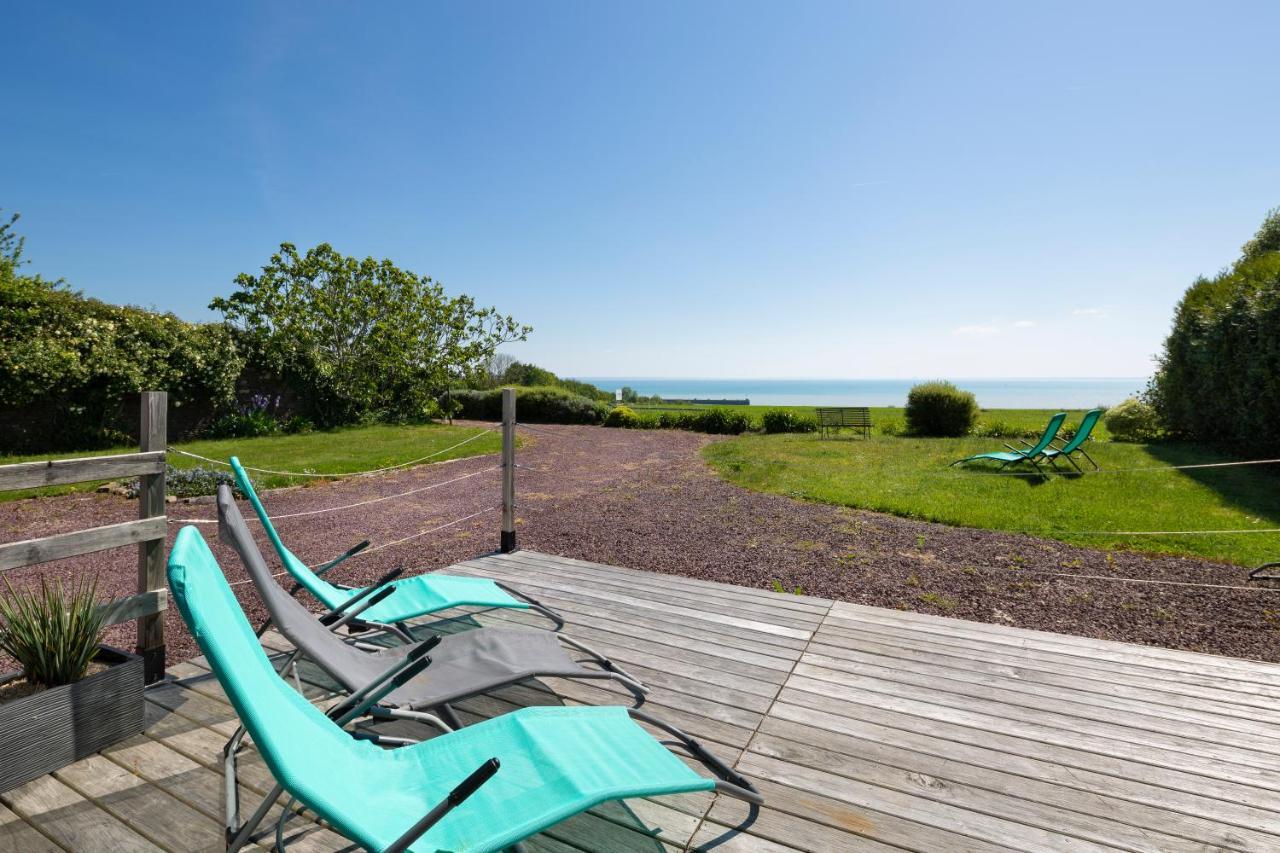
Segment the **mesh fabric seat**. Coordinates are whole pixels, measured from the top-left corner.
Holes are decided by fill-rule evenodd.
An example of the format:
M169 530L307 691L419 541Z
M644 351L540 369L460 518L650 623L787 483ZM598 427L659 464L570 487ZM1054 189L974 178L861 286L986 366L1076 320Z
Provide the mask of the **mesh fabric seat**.
M1024 450L1010 447L1010 452L1000 451L977 454L956 461L950 464L955 465L978 460L991 460L1001 462L1000 468L1019 463L1028 463L1038 468L1040 460L1055 438L1066 416L1066 412L1059 412L1051 417L1039 441L1034 445Z
M559 629L564 621L556 614L529 597L501 585L491 579L428 573L401 580L397 586L397 594L364 612L361 619L370 623L395 625L408 620L458 607L534 609L551 618ZM229 460L238 487L251 504L283 566L301 587L306 589L329 609L336 609L365 590L358 588L346 588L328 582L320 575L357 551L361 545L316 571L309 567L286 547L274 527L238 458L233 456Z
M1091 436L1092 432L1105 410L1098 408L1086 412L1076 433L1060 448L1050 447L1044 451L1044 458L1056 467L1055 459L1063 458L1077 470L1082 470L1072 457L1077 453L1083 455L1093 466L1096 471L1100 467L1088 454L1083 445Z
M501 849L588 808L612 799L710 790L719 784L693 771L630 718L627 709L614 707L526 708L411 746L389 751L351 736L280 679L263 651L205 541L194 526L180 529L168 561L169 582L176 605L278 784L347 837L373 851L388 848L449 795L451 789L489 759L498 758L499 770L470 796L438 820L410 848L419 851L488 851Z
M565 636L538 629L481 628L442 636L432 651L431 667L381 700L379 706L390 709L402 708L416 711L441 706L504 686L537 677L554 677L616 680L632 692L638 702L644 700L645 687L602 655ZM218 488L217 499L220 538L237 552L270 615L271 621L298 649L348 692L358 690L404 658L412 647L405 645L363 650L342 640L275 582L227 485ZM599 669L588 669L573 660L562 646L563 640L592 657ZM394 589L388 597L393 599L401 593L399 582L387 586Z

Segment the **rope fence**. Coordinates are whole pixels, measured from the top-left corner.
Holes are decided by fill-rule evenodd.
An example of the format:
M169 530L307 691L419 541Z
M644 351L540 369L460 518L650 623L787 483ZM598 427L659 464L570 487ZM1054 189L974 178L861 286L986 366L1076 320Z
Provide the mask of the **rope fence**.
M1074 580L1254 592L1280 592L1280 587L1156 579L1035 569L1006 569L996 566L986 566L989 571L1023 577L1029 575ZM1147 537L1269 535L1280 534L1280 527L1253 527L1247 528L1172 530L1006 530L1001 532L1031 536L1058 538L1081 537ZM1046 470L1009 472L988 472L978 476L1037 477L1061 476L1074 477L1095 475L1221 469L1280 464L1280 457L1195 464L1110 468L1086 471ZM311 517L357 509L420 494L472 479L504 468L504 464L497 464L432 484L339 505L267 516L272 521ZM477 440L499 428L490 426L450 446L408 461L363 471L340 473L299 472L244 466L247 470L262 474L317 478L331 480L373 476L406 468L446 454ZM401 545L467 522L504 508L504 504L499 503L397 539L377 544L356 554L353 558ZM562 432L511 420L508 426L555 438L567 438ZM537 475L566 476L554 468L513 463L511 468ZM229 463L170 447L171 452L209 463L229 467ZM973 471L926 471L930 475L974 477ZM194 519L172 519L171 523L218 524L216 519L198 518ZM548 511L551 507L523 507L524 512ZM239 580L233 587L248 582Z
M274 521L325 514L366 506L429 491L469 479L496 470L500 470L501 466L496 465L437 483L386 496L381 496L352 503L318 509L268 516L268 520ZM190 524L217 524L217 519L171 519L169 523ZM248 520L260 522L255 513Z
M1280 464L1280 459L1261 459L1212 463L1141 467L1088 469L1081 471L1062 469L1040 469L1033 471L988 471L977 474L981 476L1026 477L1064 476L1075 478L1080 477L1107 474L1224 468L1232 467ZM929 476L968 477L977 473L968 470L944 470L925 472Z
M385 473L414 465L442 455L463 446L497 430L499 427L491 426L453 445L415 459L380 468L354 472L333 473L301 472L268 469L244 465L245 470L263 474L294 477L305 477L329 479L362 477ZM166 447L166 451L224 467L230 467L230 463L171 447Z

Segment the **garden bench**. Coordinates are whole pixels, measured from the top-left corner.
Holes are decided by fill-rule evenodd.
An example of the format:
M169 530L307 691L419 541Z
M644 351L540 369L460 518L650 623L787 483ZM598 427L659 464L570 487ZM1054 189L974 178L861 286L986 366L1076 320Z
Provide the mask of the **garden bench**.
M849 428L869 438L872 425L870 411L868 407L837 407L835 408L817 408L816 412L820 434L824 435L845 428Z

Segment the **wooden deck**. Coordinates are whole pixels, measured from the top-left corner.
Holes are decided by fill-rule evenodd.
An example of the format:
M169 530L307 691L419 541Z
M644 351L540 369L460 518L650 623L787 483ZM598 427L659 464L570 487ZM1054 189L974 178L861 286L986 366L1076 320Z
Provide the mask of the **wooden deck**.
M664 851L713 849L727 851L1280 850L1280 723L1280 666L994 626L736 587L523 552L472 560L450 571L496 577L530 592L566 614L569 632L614 657L654 688L646 708L697 735L757 782L769 804L752 818L742 803L706 794L614 803L560 824L532 841L534 850ZM149 730L117 748L0 796L0 850L221 850L219 750L237 722L199 658L171 669L177 681L148 690ZM585 683L551 681L524 685L459 706L473 720L529 704L623 702L625 693ZM301 816L289 823L290 850L343 850L346 842ZM250 753L242 773L248 799L270 787L265 767ZM486 613L473 617L482 625L538 621L520 614ZM331 695L313 671L306 687L318 703Z

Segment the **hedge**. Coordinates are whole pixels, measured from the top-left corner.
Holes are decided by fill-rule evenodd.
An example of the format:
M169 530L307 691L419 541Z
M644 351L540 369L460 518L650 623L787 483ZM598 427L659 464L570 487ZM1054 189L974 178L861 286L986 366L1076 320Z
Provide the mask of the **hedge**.
M1213 278L1199 280L1189 288L1177 308L1173 326L1147 396L1167 433L1175 437L1230 444L1242 452L1270 454L1280 450L1280 252L1270 251L1239 261L1233 268Z
M174 316L88 299L55 283L21 276L0 278L0 451L9 453L69 449L88 449L136 441L137 394L147 389L169 391L171 435L192 431L234 400L236 381L244 365L230 334L221 324L191 324Z
M536 387L530 388L517 388L517 419L525 422L573 424L600 424L608 412L608 407L601 403L555 388ZM486 390L454 390L450 395L456 407L458 417L478 420L499 421L502 415L502 389Z

